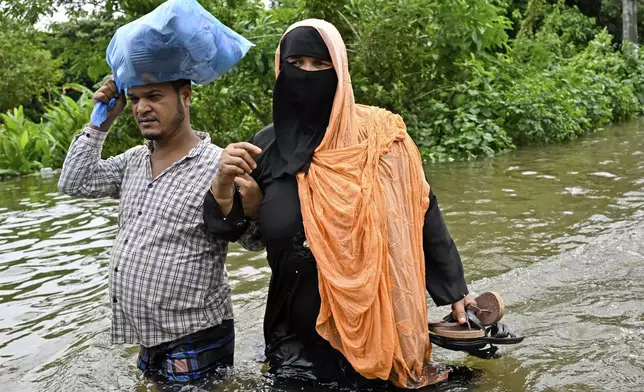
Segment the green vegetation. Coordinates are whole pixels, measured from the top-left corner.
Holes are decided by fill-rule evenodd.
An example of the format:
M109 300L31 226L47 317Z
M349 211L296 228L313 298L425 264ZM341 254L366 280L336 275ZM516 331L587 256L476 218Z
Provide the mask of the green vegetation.
M353 86L357 101L389 109L402 115L425 158L431 162L470 159L498 154L524 145L554 143L590 133L607 124L638 116L644 109L644 55L629 43L621 45L621 1L473 0L424 1L420 0L296 0L274 1L269 9L259 0L200 0L216 17L257 44L232 72L210 85L195 88L192 116L194 128L209 131L218 145L245 139L271 121L274 52L282 32L293 22L310 16L325 19L337 25L348 46ZM71 138L87 122L91 108L91 92L109 71L104 60L105 48L117 27L153 9L160 0L96 0L92 13L70 0L8 0L0 11L0 112L8 111L0 125L0 169L26 173L44 166L60 167ZM114 155L142 141L130 114L117 121L107 140L104 155ZM31 26L44 15L50 15L58 4L67 7L69 21L51 25L44 33Z

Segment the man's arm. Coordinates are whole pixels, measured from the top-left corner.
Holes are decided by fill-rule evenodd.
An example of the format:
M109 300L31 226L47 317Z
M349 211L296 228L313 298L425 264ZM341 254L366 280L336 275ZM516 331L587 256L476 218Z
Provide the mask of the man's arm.
M232 242L238 242L245 248L252 251L262 250L265 246L262 239L257 220L249 217L257 217L259 213L259 206L263 197L258 184L250 175L257 166L254 158L262 152L260 148L247 142L229 144L223 152L215 177L204 199L204 220L207 232L212 236Z
M112 109L108 111L106 120L98 127L87 125L81 134L75 137L67 154L59 181L58 186L61 192L71 195L92 198L111 196L116 198L120 196L121 185L127 163L126 153L104 160L100 160L103 144L111 126L124 108L126 103L124 95L119 93L111 75L105 82L93 95L93 103L102 102L107 105L111 99L116 99L116 103Z
M60 191L69 195L91 198L106 197L118 198L120 194L121 184L127 163L126 153L104 160L100 159L104 141L107 136L107 132L99 131L87 126L82 133L75 137L67 154L58 183Z

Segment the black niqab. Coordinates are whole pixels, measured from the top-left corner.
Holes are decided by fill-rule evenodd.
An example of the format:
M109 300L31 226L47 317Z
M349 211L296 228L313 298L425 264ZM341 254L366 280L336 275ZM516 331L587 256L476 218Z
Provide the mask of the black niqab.
M273 114L275 138L269 157L272 177L277 179L285 174L295 175L299 172L308 172L314 151L323 139L330 117L337 85L337 74L334 68L321 71L305 71L289 63L287 59L293 56L307 56L326 61L332 61L328 49L318 31L312 27L299 27L288 33L280 43L280 72L275 84L273 102Z

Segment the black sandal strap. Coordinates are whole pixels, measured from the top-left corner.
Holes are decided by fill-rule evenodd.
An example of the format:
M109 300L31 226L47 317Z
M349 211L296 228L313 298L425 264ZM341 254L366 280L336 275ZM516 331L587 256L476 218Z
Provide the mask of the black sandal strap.
M430 334L430 339L433 344L449 350L465 352L476 357L484 359L490 359L494 357L498 350L498 348L485 340L486 339L465 340L461 340L442 337L437 335Z
M481 330L485 331L487 336L486 326L485 328L485 326L475 314L474 312L473 312L469 309L467 309L466 312L468 319L468 321L473 323L474 324Z
M498 347L490 344L489 347L485 348L479 348L465 349L464 351L471 355L475 356L482 359L490 359L494 357L498 350Z
M468 321L469 322L473 323L477 328L485 331L486 327L485 326L475 314L470 308L466 309L466 314ZM451 313L450 313L443 318L443 322L452 324L454 323L458 323L458 322ZM430 323L433 324L439 324L437 323Z

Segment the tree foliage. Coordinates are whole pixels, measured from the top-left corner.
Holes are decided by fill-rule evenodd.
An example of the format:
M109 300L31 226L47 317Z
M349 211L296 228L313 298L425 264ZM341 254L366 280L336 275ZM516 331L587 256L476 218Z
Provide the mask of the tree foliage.
M28 106L30 114L37 116L34 110L41 110L51 94L55 94L62 75L59 60L54 59L43 43L41 34L29 28L25 29L18 23L8 20L0 20L0 112L4 112L13 107L23 105Z
M617 47L618 0L449 0L428 2L423 0L273 0L267 9L263 0L199 0L205 8L256 45L234 69L210 85L195 87L191 117L194 128L210 132L215 143L222 145L247 138L272 121L271 99L274 80L274 54L281 35L291 23L310 17L328 20L339 28L347 45L353 87L358 102L383 107L403 115L410 133L429 162L490 156L527 144L553 143L589 133L612 121L619 121L640 114L644 100L644 55ZM12 122L48 132L57 141L47 162L58 166L71 137L82 125L91 109L86 88L94 89L109 70L103 57L110 38L118 27L152 10L162 0L21 0L4 0L2 14L11 27L1 29L0 80L3 86L2 111L23 105L33 122ZM118 120L106 142L104 153L110 156L142 141L130 114ZM60 8L66 8L69 20L48 26L45 33L23 28ZM0 125L0 142L10 134ZM79 84L67 91L62 88L72 83Z

